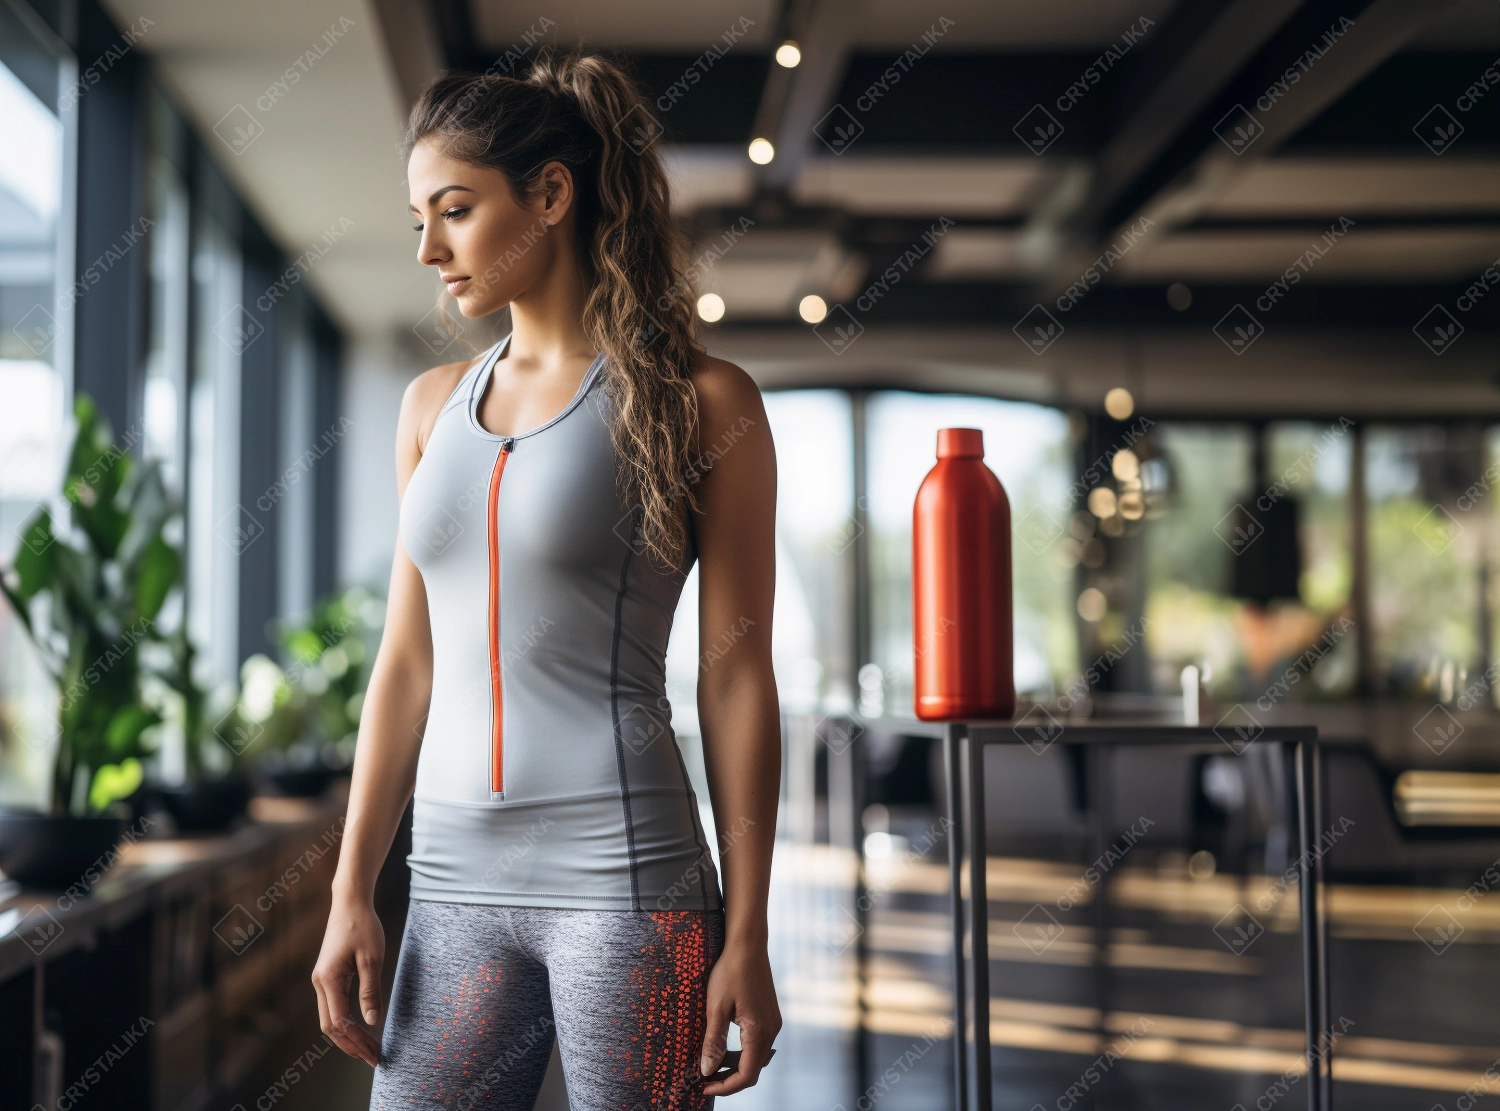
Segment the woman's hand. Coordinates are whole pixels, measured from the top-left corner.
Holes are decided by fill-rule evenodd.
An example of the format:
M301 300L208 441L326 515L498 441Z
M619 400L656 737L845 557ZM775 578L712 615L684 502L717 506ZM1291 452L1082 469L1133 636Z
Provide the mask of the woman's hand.
M341 899L336 893L320 954L311 978L316 991L322 1031L348 1055L362 1059L374 1067L378 1063L380 1044L349 1012L349 986L357 975L359 982L359 1007L368 1026L374 1027L378 1021L380 1004L380 981L385 949L383 928L371 902L365 900Z
M731 1019L739 1026L742 1052L736 1071L722 1079L705 1083L702 1090L705 1096L727 1095L754 1085L766 1061L782 1022L765 945L737 945L730 943L721 953L711 968L707 992L707 1027L703 1044L701 1072L707 1077L716 1070L727 1049L728 1027Z

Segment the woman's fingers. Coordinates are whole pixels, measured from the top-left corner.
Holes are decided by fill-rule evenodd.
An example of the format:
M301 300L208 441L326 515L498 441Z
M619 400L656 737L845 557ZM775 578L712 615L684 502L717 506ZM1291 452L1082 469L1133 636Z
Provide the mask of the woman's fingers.
M754 1085L758 1080L760 1072L769 1058L771 1046L780 1025L779 1015L774 1024L760 1021L753 1015L735 1015L735 1023L740 1027L741 1055L734 1071L721 1079L706 1083L703 1089L704 1095L728 1095Z
M361 1058L374 1067L378 1064L378 1048L369 1034L363 1029L349 1012L348 991L354 976L352 971L342 976L338 989L330 995L329 1004L330 1020L345 1040L354 1047L352 1054Z
M359 1058L376 1067L379 1061L380 1043L369 1031L360 1025L357 1016L362 1013L373 1027L379 1018L381 970L385 949L383 932L372 905L335 902L325 934L323 947L312 977L317 994L321 1029L328 1038L348 1055ZM358 979L358 1008L351 1014L349 988Z
M701 1053L700 1072L705 1076L711 1075L719 1066L727 1050L728 1038L728 1028L732 1008L730 1004L718 1001L710 990L707 1006L707 1024Z
M374 1067L378 1064L378 1047L370 1036L349 1014L348 989L353 977L352 970L341 973L324 974L314 973L314 983L317 989L321 1029L334 1043L348 1055L362 1059Z
M752 1016L747 1015L738 1020L742 1053L739 1064L739 1073L745 1077L745 1087L751 1086L757 1081L760 1071L769 1060L771 1044L774 1039L774 1031L768 1038L764 1033L765 1025Z
M320 1029L331 1041L349 1056L363 1057L355 1045L346 1038L340 1026L335 1023L331 1013L330 999L338 993L327 985L320 971L315 971L313 978L318 1004Z
M372 1027L377 1025L379 1016L381 960L375 954L359 953L356 958L360 983L359 998L361 1011L367 1024Z

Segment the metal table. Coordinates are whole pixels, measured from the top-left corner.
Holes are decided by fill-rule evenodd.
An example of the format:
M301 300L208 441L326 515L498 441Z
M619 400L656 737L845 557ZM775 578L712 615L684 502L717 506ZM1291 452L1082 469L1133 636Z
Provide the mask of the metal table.
M944 727L953 941L954 1023L954 1077L957 1111L992 1111L992 1096L989 1039L990 1013L983 753L985 744L1082 745L1091 766L1097 767L1098 746L1198 746L1220 751L1226 743L1213 727L1121 722L1066 723L1047 717L1042 724L1019 722L952 723ZM1315 726L1258 726L1252 742L1290 745L1294 769L1305 1024L1309 1111L1331 1111L1331 1055L1326 918L1322 900L1323 872L1321 854L1315 850L1322 823L1322 756ZM970 843L970 896L967 921L972 953L966 970L964 952L965 918L961 882L966 831ZM966 1029L971 1030L975 1049L972 1076L974 1097L971 1105ZM1102 910L1095 930L1101 958L1108 944ZM1103 811L1097 793L1091 801L1096 811ZM972 1025L968 1021L967 995L972 1002Z

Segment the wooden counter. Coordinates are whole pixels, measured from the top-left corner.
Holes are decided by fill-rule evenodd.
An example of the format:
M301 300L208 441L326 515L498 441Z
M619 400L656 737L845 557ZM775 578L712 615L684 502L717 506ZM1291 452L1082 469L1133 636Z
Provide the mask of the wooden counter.
M7 1107L52 1106L72 1090L73 1102L92 1109L119 1108L135 1111L194 1111L224 1097L257 1066L278 1031L316 1005L310 978L326 926L331 885L343 832L347 780L341 778L319 799L255 798L248 821L224 835L162 840L145 827L142 839L122 844L116 860L84 895L0 887L0 1028L8 1045L35 1049L0 1055L0 1103ZM391 853L405 879L404 852Z

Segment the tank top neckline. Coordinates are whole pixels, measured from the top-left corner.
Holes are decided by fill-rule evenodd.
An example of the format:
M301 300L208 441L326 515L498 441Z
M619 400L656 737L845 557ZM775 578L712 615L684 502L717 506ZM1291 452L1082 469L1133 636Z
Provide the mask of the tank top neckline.
M587 370L572 400L557 414L540 425L521 433L510 435L497 435L484 428L478 417L477 408L492 373L493 367L508 346L512 333L507 334L491 351L472 381L465 406L468 421L471 431L485 439L496 441L513 441L532 436L552 426L563 419L580 404L594 382L602 365L605 356L603 350L598 354Z

